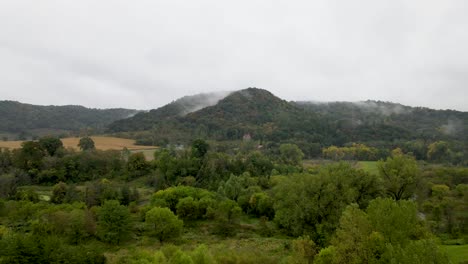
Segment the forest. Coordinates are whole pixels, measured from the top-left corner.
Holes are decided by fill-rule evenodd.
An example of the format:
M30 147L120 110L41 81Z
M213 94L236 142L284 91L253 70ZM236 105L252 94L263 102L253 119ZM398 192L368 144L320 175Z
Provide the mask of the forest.
M378 150L375 160L386 157L392 149L399 148L412 153L418 160L437 159L444 159L456 164L468 164L468 113L451 110L437 110L419 107L409 107L398 104L378 101L317 103L309 102L289 102L277 97L268 91L256 87L233 92L212 105L208 104L206 97L200 95L183 98L159 108L146 112L139 113L132 117L115 121L107 126L107 132L121 137L132 138L142 145L165 146L169 144L188 145L195 137L215 141L228 147L247 136L259 142L268 149L277 149L280 144L297 144L308 159L321 157L323 148L335 146L340 147L348 147L355 143L364 144ZM428 157L427 152L430 147L438 154ZM197 110L196 105L206 106ZM187 113L187 109L194 110Z
M96 149L91 138L82 137L79 144L81 150L65 149L59 138L49 136L33 141L25 141L20 149L0 150L0 263L457 263L467 262L468 224L468 168L447 158L448 147L439 141L430 144L424 153L417 153L408 148L397 148L384 151L358 142L341 147L333 146L319 149L319 158L309 159L297 144L262 145L259 139L232 141L230 146L211 140L195 139L185 146L169 144L156 150L151 161L138 152ZM426 157L422 161L417 155Z

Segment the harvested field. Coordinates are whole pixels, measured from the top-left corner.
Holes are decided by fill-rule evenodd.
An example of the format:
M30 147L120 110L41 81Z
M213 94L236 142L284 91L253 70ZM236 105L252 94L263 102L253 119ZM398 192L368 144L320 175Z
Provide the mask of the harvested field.
M135 140L112 137L100 136L92 136L92 138L95 143L96 148L100 150L121 150L125 147L130 150L153 150L158 147L152 146L145 146L135 145ZM80 139L81 138L75 137L71 137L69 138L65 138L61 139L63 143L65 148L69 148L70 147L75 149L79 149L77 145ZM0 141L0 148L9 148L11 149L20 148L23 141Z

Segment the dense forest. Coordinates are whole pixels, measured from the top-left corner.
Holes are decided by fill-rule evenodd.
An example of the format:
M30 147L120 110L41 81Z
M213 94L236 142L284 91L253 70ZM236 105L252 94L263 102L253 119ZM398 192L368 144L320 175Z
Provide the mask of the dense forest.
M262 89L250 88L229 94L217 103L192 112L181 111L191 98L187 96L182 102L176 101L161 108L126 119L119 120L109 125L108 131L124 137L136 138L139 144L165 146L169 144L180 145L186 144L195 137L229 144L230 142L248 139L256 140L263 146L275 149L282 143L292 143L298 145L308 158L320 157L322 148L331 146L346 147L355 143L361 143L378 149L382 158L395 148L400 148L413 153L418 160L428 160L427 151L430 147L437 148L438 158L448 159L455 163L466 163L468 159L468 113L449 110L434 110L426 108L402 106L398 104L374 101L355 103L338 102L332 103L287 102ZM200 101L195 97L194 102Z
M376 149L361 144L323 149L324 159L304 161L304 154L296 144L280 144L277 151L259 148L252 140L241 142L234 151L198 138L185 147L169 147L156 149L153 160L146 160L142 153L96 150L92 139L85 137L80 140L81 151L63 148L59 138L45 137L35 141L26 141L19 150L0 150L0 263L412 263L449 263L457 257L447 253L455 247L465 251L468 240L468 168L437 160L431 162L417 161L413 155L401 149L395 149L377 162L356 160L376 159Z
M80 131L85 130L94 133L102 132L106 126L114 121L132 116L138 112L137 110L121 109L94 109L71 105L67 106L41 106L21 103L13 101L0 101L0 134L4 134L5 138L10 140L23 139L49 134L64 135L74 134L78 135Z

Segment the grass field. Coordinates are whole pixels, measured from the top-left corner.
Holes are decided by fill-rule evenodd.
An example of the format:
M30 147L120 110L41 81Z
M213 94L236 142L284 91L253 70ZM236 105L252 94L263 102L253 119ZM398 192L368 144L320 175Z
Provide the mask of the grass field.
M468 244L464 245L442 245L441 248L446 251L452 263L455 264L461 263L468 262Z
M155 150L158 147L152 146L143 146L135 145L135 140L112 137L100 136L92 136L92 138L95 143L96 148L100 150L121 150L125 147L130 150L133 151ZM78 145L80 138L76 137L72 137L66 138L61 139L63 143L65 148L71 148L78 149ZM0 148L9 148L11 149L20 148L23 141L0 141Z

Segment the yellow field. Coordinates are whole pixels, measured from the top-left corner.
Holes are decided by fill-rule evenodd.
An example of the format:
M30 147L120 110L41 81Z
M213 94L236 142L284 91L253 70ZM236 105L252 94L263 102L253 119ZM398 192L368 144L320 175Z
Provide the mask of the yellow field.
M103 150L121 150L125 147L130 150L153 150L158 147L152 146L145 146L135 145L135 140L112 137L98 136L91 136L95 144L96 149ZM70 147L75 149L79 149L77 145L78 145L80 138L74 137L66 138L61 139L65 148L69 148ZM9 148L11 149L20 148L23 141L0 141L0 148Z

